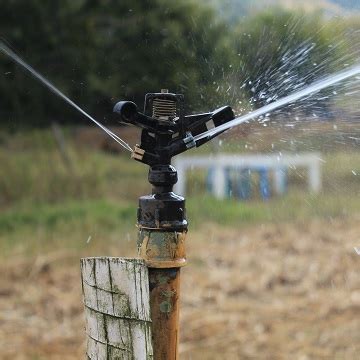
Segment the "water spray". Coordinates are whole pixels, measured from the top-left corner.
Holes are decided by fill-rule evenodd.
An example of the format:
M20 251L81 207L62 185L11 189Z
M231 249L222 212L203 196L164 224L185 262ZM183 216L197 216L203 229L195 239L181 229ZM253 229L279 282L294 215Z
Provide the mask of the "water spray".
M142 129L140 145L136 145L132 155L133 159L149 166L148 180L152 186L152 194L140 197L137 216L138 236L138 254L146 261L149 271L150 301L152 324L154 359L177 359L180 285L180 268L186 264L185 239L188 228L185 206L185 199L181 196L174 194L173 187L177 180L177 171L171 164L172 157L194 147L199 147L220 133L196 141L195 136L207 131L225 124L234 119L234 114L230 106L224 106L212 112L193 115L184 115L184 95L170 93L165 89L158 93L146 94L144 112L139 112L134 102L124 101L118 102L114 108L114 112L118 114L121 122L134 125Z
M38 80L52 92L61 98L82 114L85 116L99 127L112 138L120 145L127 150L131 152L132 150L129 144L128 144L116 134L99 122L92 117L82 109L64 94L57 88L48 80L27 63L5 44L0 39L0 51L8 56L19 65L20 65L26 70L35 78Z
M360 74L360 64L357 64L333 75L331 75L321 80L313 82L313 83L298 91L294 92L289 95L279 99L254 111L242 116L237 117L231 121L216 128L208 130L194 137L195 141L199 141L205 139L210 139L222 132L239 125L258 118L263 115L271 112L277 109L301 99L312 95L326 88L334 85L342 81Z

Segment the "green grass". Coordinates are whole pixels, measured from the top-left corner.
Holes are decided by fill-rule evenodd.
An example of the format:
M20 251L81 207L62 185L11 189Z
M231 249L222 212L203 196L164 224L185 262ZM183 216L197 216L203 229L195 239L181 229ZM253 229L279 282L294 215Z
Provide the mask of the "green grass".
M204 197L195 197L188 201L188 214L192 224L196 227L203 223L212 222L222 225L235 227L239 225L273 222L302 221L316 217L329 218L341 217L353 214L360 211L360 206L357 198L349 195L345 196L331 195L322 194L318 195L305 194L302 192L294 191L287 196L275 198L265 202L259 200L243 202L232 200L220 201L208 196Z
M33 254L49 251L55 248L64 249L71 249L81 252L89 250L87 240L90 236L96 244L90 250L97 249L99 252L113 244L120 249L127 245L126 239L133 239L131 246L135 249L136 227L136 202L112 202L108 200L89 200L87 201L69 201L59 204L47 204L34 207L30 204L12 208L2 213L0 219L0 253L4 255L10 254L14 251L24 253ZM285 197L274 199L267 202L258 201L246 202L241 202L233 200L220 201L208 196L199 196L191 198L187 204L188 213L191 231L201 231L202 227L214 222L220 226L238 227L269 222L302 221L316 217L331 218L350 215L359 211L359 205L356 197L320 196L303 195L303 193L296 193Z
M147 182L146 167L129 159L127 155L113 155L90 148L78 147L69 140L69 153L72 163L72 169L68 169L64 164L49 131L35 131L26 135L19 134L9 140L3 135L0 147L0 253L5 256L16 253L26 253L32 255L57 249L70 249L88 254L92 252L98 254L110 245L125 252L131 238L131 248L135 249L137 197L150 192L150 188ZM265 202L258 198L245 202L234 199L219 201L204 193L205 172L191 172L188 182L189 189L187 207L191 231L201 231L202 227L209 223L215 223L221 226L237 227L268 222L300 221L316 217L342 217L360 212L359 200L360 154L355 152L340 152L324 154L323 175L323 192L316 196L306 193L306 182L301 172L295 171L290 174L291 183L288 195L283 197L274 197Z
M26 207L22 203L22 206L18 208L15 207L8 211L3 212L0 219L0 232L13 232L22 227L36 227L40 225L48 229L52 229L67 224L74 226L80 222L85 223L101 223L103 226L112 230L118 227L119 223L128 222L134 215L136 211L135 204L125 203L121 203L117 204L102 200L94 200L92 201L65 202L61 204L51 205L41 205L34 208L30 205Z
M34 204L63 202L65 200L78 199L85 200L106 197L118 199L135 199L139 191L146 192L148 187L146 180L147 169L143 166L130 160L130 156L105 154L92 148L76 147L71 143L69 147L69 156L72 164L71 169L67 168L60 155L55 145L50 142L47 131L43 131L46 145L44 148L39 147L39 137L38 132L31 133L23 139L23 135L18 135L10 142L0 146L0 162L1 166L0 177L0 209L21 202L25 202Z
M121 247L123 244L124 236L129 233L133 238L135 234L135 221L136 207L130 203L114 203L104 200L92 200L88 201L67 201L60 204L46 204L35 206L21 204L1 213L0 220L0 253L5 255L15 251L35 255L39 252L55 250L53 248L81 250L88 248L89 236L92 243L97 242L95 248L105 248L117 241Z

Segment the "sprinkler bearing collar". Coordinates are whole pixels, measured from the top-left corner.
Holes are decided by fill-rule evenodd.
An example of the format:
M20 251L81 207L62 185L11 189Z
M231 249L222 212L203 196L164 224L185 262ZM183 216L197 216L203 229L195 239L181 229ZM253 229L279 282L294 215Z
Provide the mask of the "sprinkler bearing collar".
M148 178L149 182L153 185L152 190L152 194L143 196L139 198L139 204L137 218L139 228L159 230L187 231L187 223L185 209L185 199L181 196L177 195L172 192L173 185L177 182L177 173L174 167L170 165L157 165L150 168Z

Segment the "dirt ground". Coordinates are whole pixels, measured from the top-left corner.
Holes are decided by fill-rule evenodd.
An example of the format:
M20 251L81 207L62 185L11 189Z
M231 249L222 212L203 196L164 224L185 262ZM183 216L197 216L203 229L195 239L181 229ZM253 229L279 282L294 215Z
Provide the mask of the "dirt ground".
M314 220L306 223L288 224L271 224L237 229L222 229L211 224L200 231L189 234L188 243L189 265L183 270L182 283L181 334L180 359L360 359L360 259L353 247L360 246L360 218L329 220ZM85 340L78 257L68 252L56 252L33 260L18 258L6 260L0 266L0 359L84 359Z

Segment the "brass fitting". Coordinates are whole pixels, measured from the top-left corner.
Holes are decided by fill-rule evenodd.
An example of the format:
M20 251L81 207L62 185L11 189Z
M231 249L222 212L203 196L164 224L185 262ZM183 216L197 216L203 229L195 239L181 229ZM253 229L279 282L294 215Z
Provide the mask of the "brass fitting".
M148 267L151 268L177 268L185 266L186 264L185 245L186 231L181 232L173 231L170 232L166 231L162 231L139 229L138 236L138 255L145 260Z

